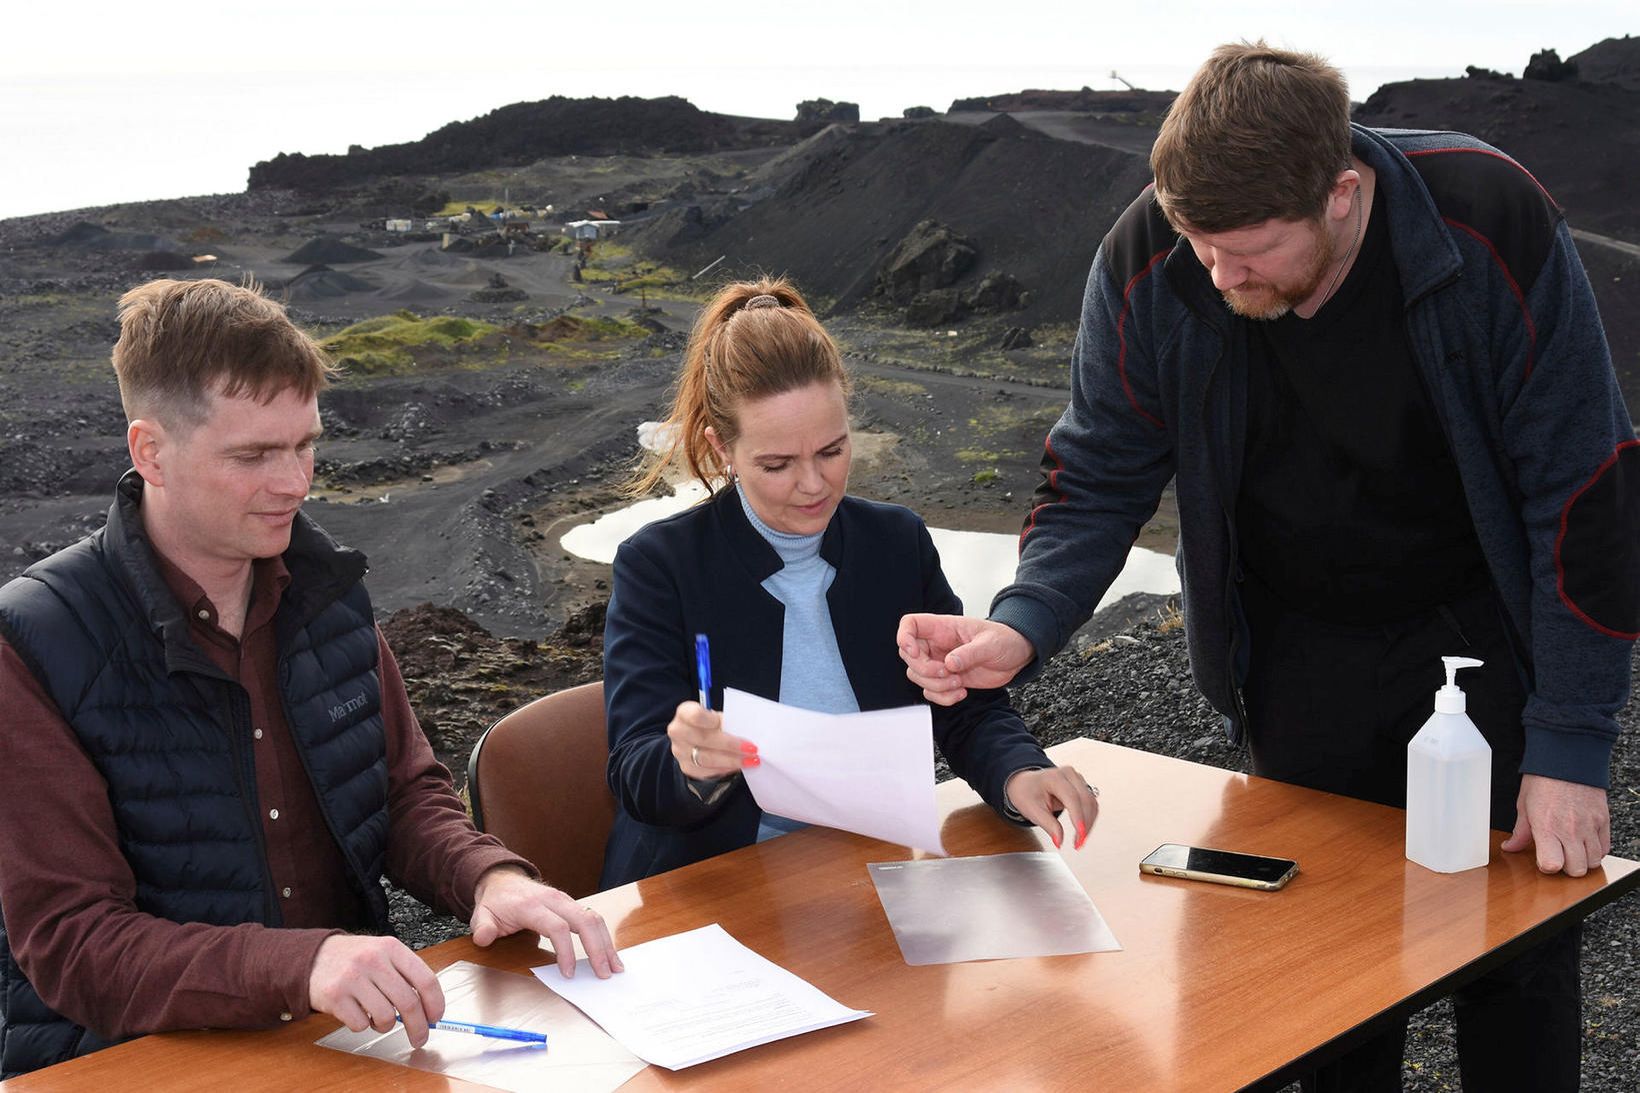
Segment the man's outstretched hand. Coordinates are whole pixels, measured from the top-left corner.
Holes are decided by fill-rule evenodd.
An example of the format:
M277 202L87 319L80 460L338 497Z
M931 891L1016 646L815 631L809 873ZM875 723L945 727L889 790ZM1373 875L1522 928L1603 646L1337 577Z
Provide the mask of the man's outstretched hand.
M513 865L500 865L482 874L475 892L475 908L470 921L473 943L484 948L498 938L526 929L550 939L561 972L566 979L574 975L576 961L571 933L579 935L592 970L600 979L624 970L606 923L594 909L580 904L562 891L534 880Z
M907 665L907 677L921 688L929 702L947 706L960 702L971 688L986 689L1004 686L1036 657L1029 640L1008 625L988 620L950 615L912 614L902 617L896 637L900 656Z

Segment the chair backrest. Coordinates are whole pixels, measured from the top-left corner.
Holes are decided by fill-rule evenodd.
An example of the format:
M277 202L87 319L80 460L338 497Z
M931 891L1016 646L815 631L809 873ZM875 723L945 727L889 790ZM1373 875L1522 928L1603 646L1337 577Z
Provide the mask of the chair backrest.
M605 779L608 753L602 680L540 697L498 720L477 740L469 760L468 787L476 827L496 836L510 849L533 862L546 882L577 898L597 891L607 838L618 807Z

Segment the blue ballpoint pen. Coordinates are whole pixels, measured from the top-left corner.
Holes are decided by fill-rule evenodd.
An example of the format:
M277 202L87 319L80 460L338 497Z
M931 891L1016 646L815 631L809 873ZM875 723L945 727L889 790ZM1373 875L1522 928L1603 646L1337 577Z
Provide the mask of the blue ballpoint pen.
M700 705L707 710L711 709L710 701L711 683L709 645L707 635L698 632L695 636L695 646L697 666L698 698Z
M545 1048L548 1038L546 1034L525 1030L467 1022L442 1020L428 1024L431 1029L472 1034L492 1038L539 1044ZM397 1020L402 1023L403 1017L398 1015Z

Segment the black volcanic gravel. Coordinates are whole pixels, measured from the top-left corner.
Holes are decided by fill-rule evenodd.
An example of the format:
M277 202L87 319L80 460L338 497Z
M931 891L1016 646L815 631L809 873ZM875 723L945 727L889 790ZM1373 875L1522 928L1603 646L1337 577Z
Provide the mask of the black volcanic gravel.
M1191 686L1182 628L1143 623L1103 641L1083 641L1051 662L1040 676L1016 692L1016 705L1046 745L1083 735L1228 769L1246 770L1246 754L1225 741L1218 717ZM1586 924L1583 949L1584 1036L1582 1089L1594 1093L1633 1089L1640 1062L1640 990L1634 982L1633 958L1640 949L1640 902L1632 894L1594 914ZM1450 1003L1442 1001L1415 1015L1410 1025L1403 1087L1410 1093L1460 1089ZM1613 756L1611 806L1614 854L1631 859L1640 858L1640 744L1636 740L1640 711L1631 706L1621 717L1624 733ZM407 942L419 948L466 932L460 921L433 914L405 894L393 892L393 925Z

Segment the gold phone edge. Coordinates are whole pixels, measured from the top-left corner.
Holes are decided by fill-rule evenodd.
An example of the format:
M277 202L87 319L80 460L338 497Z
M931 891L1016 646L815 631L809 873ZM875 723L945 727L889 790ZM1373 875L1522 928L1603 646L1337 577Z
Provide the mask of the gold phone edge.
M1158 866L1142 861L1139 866L1142 873L1180 879L1187 879L1264 891L1276 891L1284 887L1298 872L1297 863L1277 881L1267 882L1212 873Z

